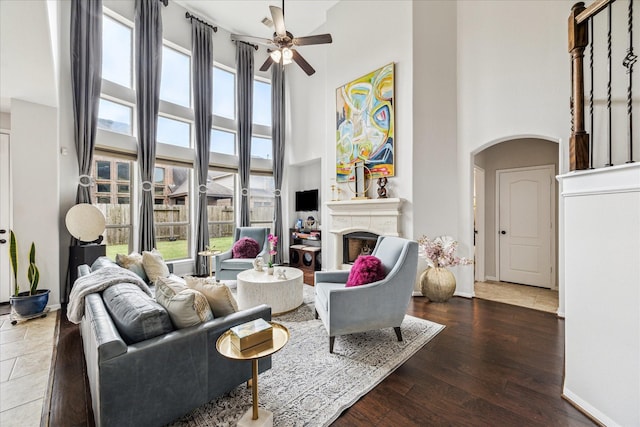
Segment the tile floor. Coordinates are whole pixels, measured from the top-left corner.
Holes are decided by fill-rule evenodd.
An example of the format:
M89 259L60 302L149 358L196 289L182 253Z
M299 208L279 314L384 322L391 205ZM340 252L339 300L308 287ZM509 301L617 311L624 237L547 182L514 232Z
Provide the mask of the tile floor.
M9 314L0 316L0 427L27 427L40 426L45 397L49 386L49 373L51 365L52 356L55 346L58 311L52 311L44 318L18 322L14 327L11 323Z
M483 282L475 282L475 296L478 298L500 302L534 309L553 313L557 313L558 307L558 291L535 287L504 282L487 281Z

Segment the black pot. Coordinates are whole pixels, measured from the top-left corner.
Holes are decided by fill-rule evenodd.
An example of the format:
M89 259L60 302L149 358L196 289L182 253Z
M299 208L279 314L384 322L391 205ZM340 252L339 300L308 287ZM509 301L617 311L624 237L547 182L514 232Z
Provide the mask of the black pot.
M21 292L16 296L10 296L10 303L17 314L24 317L34 315L43 312L48 302L50 290L46 289L41 290L37 290L35 295L30 295L29 291Z

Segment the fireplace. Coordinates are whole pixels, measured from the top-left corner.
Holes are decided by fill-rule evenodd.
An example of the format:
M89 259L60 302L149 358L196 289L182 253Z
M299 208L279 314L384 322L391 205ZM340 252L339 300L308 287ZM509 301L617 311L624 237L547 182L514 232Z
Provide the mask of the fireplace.
M343 234L343 264L352 264L359 255L370 255L375 247L377 241L378 235L370 232L360 231L362 232L354 232Z
M400 236L400 219L402 199L386 198L388 199L374 199L342 201L331 201L326 203L329 210L329 231L332 237L328 251L333 254L330 259L325 259L328 269L350 269L353 262L357 256L368 251L373 251L378 236Z

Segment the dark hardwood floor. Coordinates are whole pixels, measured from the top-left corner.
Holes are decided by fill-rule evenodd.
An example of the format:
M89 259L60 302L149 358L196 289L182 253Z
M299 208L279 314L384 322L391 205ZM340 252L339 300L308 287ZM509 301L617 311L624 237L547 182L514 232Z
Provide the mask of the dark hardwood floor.
M477 426L594 426L593 422L561 398L564 344L564 321L552 314L485 300L454 298L446 303L434 304L421 297L413 297L409 307L409 314L446 325L445 329L428 344L374 389L341 415L332 426L430 426L434 425ZM55 367L50 417L50 426L94 426L78 328L61 316L60 340Z

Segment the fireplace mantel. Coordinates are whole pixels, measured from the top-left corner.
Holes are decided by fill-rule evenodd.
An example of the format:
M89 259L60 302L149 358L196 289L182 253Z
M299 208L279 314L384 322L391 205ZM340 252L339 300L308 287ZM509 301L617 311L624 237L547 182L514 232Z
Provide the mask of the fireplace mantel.
M335 268L342 269L351 267L342 263L342 235L356 231L366 231L385 236L400 236L400 217L403 200L398 198L387 198L385 199L369 199L327 202L330 220L329 231L333 236L333 248L335 253L334 264Z

